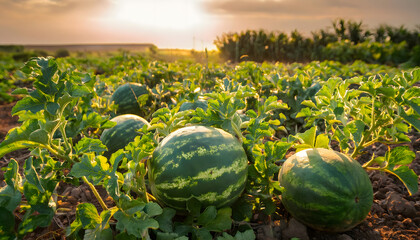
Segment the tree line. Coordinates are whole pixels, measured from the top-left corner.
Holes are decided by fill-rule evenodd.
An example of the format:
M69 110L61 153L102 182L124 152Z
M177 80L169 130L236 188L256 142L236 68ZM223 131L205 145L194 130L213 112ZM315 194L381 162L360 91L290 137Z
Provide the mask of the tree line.
M396 27L388 25L381 25L377 28L371 29L366 28L362 21L358 21L338 19L332 22L332 31L325 29L311 32L311 36L307 37L295 30L288 34L278 31L252 30L248 30L237 33L225 33L217 37L214 43L223 56L228 60L236 62L250 60L259 62L266 61L297 62L306 62L316 60L334 60L342 62L351 62L355 60L360 60L371 63L394 65L405 63L411 65L420 65L420 25L415 29L409 29L404 26Z

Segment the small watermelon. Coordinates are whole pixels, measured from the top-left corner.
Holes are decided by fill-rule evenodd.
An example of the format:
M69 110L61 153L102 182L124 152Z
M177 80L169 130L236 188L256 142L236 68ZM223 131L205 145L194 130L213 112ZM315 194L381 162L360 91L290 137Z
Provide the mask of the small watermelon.
M201 202L201 206L204 207L211 205L218 207L228 206L238 198L244 189L247 177L247 173L248 161L244 150L241 143L232 135L220 129L210 127L198 126L189 126L177 130L166 136L155 150L152 157L148 162L148 175L150 186L152 193L160 203L180 211L185 211L188 200L195 198Z
M133 114L141 116L144 116L146 112L140 106L138 101L141 96L149 94L146 86L136 83L126 83L126 84L119 86L112 95L111 100L118 106L116 111L117 115L128 114Z
M117 123L114 127L104 130L101 135L100 140L108 147L108 151L103 155L109 157L113 153L120 149L124 148L129 142L133 141L135 137L139 135L138 129L139 130L145 125L150 125L147 121L141 117L131 114L123 114L125 115L120 115L113 118L110 120Z
M373 200L373 194L372 185L366 172L358 162L343 154L332 150L316 148L301 151L288 158L283 164L279 173L279 181L280 185L284 190L281 195L281 199L284 206L289 213L299 221L314 229L323 231L340 232L346 231L354 227L363 221L368 214L371 208Z

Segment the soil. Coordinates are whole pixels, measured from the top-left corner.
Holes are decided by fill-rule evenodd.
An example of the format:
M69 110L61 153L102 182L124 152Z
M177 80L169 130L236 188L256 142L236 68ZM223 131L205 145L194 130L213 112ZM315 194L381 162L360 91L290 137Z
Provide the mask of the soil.
M252 220L251 225L255 231L257 239L269 240L274 239L285 239L298 238L302 240L365 240L388 239L420 239L420 192L410 196L403 184L395 177L385 173L372 171L368 173L372 182L374 193L374 200L372 208L366 219L360 224L351 230L343 233L329 233L313 230L300 223L290 216L279 202L275 216L269 217L256 214ZM101 207L87 185L74 186L66 184L60 184L57 190L58 195L57 202L57 212L51 225L46 228L39 228L34 232L27 235L24 239L66 239L65 234L66 229L75 218L75 211L77 204L85 202L93 203L100 212ZM0 142L3 141L8 130L19 125L17 118L10 115L14 103L0 105ZM420 176L420 133L413 131L410 135L411 143L406 144L417 154L410 167ZM29 154L28 150L20 150L7 155L0 159L0 169L7 165L11 158L17 159L21 168ZM377 156L384 155L388 147L378 144L367 149L367 153L358 161L362 163L367 161L373 153ZM108 197L104 189L98 188L99 193L110 208L113 204L112 198ZM4 171L0 170L0 186L4 186ZM16 212L16 218L20 219L22 215Z

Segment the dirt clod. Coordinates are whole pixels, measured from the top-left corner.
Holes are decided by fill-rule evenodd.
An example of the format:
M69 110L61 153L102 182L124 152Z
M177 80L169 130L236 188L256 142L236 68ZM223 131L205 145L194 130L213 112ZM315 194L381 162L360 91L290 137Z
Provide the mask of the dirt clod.
M309 240L309 237L307 231L307 227L295 219L293 218L291 218L286 229L282 231L282 238L285 239L290 239L294 237L303 240Z

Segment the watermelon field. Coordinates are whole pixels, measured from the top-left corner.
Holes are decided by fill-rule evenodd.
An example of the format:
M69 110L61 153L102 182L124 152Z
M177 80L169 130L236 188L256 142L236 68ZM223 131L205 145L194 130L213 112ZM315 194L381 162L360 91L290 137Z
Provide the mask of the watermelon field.
M245 61L239 63L189 60L169 61L127 52L113 54L32 58L27 61L2 60L0 67L0 239L227 239L418 239L420 223L420 194L418 190L420 169L420 67L370 64L360 61L345 64L334 61L313 61L305 63L276 63Z

